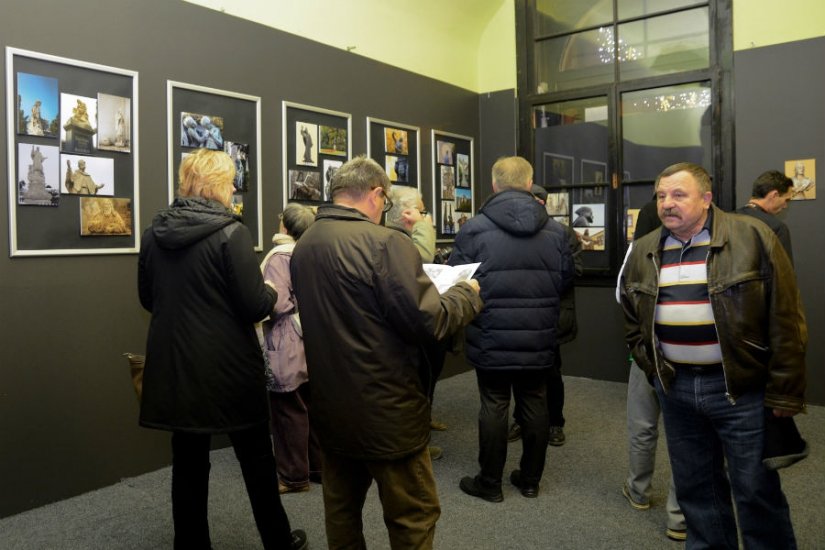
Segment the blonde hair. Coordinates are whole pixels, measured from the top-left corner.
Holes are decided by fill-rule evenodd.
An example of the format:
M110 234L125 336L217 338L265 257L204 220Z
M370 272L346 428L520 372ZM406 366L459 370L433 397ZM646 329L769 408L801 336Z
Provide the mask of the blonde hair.
M181 163L179 170L179 182L178 195L182 197L200 197L217 201L225 206L229 207L234 189L235 167L231 157L225 152L206 149L201 148L195 151L187 156Z
M493 182L499 191L506 189L510 189L529 190L533 175L533 170L532 166L526 159L516 156L499 158L493 166L492 171Z

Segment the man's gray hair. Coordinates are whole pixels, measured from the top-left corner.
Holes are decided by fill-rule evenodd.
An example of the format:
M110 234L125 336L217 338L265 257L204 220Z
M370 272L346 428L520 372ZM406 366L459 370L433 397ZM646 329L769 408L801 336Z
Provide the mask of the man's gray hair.
M516 156L499 158L493 166L492 171L492 178L499 191L509 189L530 190L530 183L533 177L533 170L532 166L526 159Z
M362 198L371 190L380 186L388 197L390 190L390 180L384 169L378 163L364 155L360 155L343 164L333 175L330 185L330 195L333 201L340 195L345 195L352 199L357 200Z
M393 203L393 207L386 213L386 222L401 225L403 224L402 217L403 211L410 208L417 209L419 200L421 195L417 188L413 187L401 186L396 185L392 187L391 193L390 197Z

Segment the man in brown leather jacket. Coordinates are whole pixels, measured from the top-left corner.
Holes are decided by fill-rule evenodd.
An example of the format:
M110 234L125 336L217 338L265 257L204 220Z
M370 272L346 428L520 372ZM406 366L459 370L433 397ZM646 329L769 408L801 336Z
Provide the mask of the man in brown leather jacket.
M655 385L661 402L677 495L688 525L687 548L738 548L737 528L730 496L736 501L738 524L744 547L795 548L794 533L778 474L762 465L766 418L793 416L804 408L806 327L793 268L778 239L767 226L748 217L726 214L711 203L710 177L702 167L691 163L681 163L665 168L656 181L658 213L664 227L636 241L619 284L626 321L626 338L635 360Z

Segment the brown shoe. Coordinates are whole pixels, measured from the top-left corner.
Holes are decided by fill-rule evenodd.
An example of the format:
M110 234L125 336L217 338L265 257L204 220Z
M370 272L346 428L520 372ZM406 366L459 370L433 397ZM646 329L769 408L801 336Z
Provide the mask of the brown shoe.
M283 483L279 481L279 494L293 493L297 493L306 492L310 490L309 484L292 487L288 486Z

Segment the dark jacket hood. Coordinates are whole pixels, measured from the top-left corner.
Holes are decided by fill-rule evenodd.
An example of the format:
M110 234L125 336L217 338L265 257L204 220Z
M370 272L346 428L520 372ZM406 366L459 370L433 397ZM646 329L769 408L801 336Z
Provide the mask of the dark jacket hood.
M548 216L544 207L526 190L505 190L492 195L485 203L479 212L484 214L499 227L508 233L519 236L528 236L537 233L547 222Z
M189 198L176 198L170 207L158 213L153 220L152 231L159 246L166 249L181 249L199 241L232 223L242 219L219 203L208 199L187 197Z

